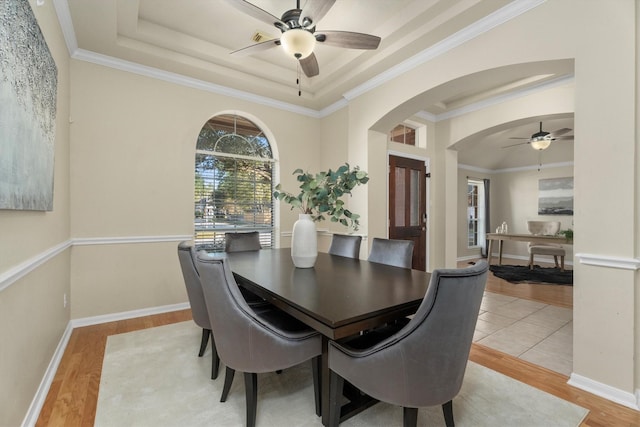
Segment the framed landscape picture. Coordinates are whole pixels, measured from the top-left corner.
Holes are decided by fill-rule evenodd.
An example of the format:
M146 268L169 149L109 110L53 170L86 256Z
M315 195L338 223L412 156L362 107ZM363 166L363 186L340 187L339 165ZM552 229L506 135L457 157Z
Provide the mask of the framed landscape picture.
M573 177L564 177L566 178L539 179L538 206L538 215L573 215L573 201L574 197L573 186Z
M57 68L29 4L28 0L1 0L0 6L0 209L51 211L53 207L54 151L57 91Z

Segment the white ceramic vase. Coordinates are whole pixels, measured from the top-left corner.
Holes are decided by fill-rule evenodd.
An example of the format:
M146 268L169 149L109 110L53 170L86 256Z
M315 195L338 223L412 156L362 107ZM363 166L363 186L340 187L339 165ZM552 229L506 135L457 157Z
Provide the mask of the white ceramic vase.
M299 214L299 219L294 223L292 235L291 254L294 265L299 268L310 268L314 266L317 256L317 238L316 225L309 214Z

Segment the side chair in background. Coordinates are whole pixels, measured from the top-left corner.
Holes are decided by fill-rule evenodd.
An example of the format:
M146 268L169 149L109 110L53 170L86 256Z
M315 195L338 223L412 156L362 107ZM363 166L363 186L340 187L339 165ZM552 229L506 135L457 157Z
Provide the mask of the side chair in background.
M362 238L362 236L355 235L333 234L331 244L328 251L329 254L352 258L359 258L360 249Z

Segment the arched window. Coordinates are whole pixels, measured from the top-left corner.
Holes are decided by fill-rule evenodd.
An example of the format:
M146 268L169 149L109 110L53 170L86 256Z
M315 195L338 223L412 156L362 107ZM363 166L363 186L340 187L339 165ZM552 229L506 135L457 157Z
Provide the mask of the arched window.
M197 140L195 163L195 215L194 219L195 243L198 248L210 251L224 251L224 235L228 232L259 231L262 247L273 247L273 186L272 181L274 161L270 144L262 130L251 121L236 115L226 114L211 118L201 130Z

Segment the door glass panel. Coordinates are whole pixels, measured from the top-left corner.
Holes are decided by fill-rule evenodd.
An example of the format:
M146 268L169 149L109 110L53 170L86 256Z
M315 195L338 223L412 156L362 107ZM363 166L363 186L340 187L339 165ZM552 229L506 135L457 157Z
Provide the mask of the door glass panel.
M405 180L406 168L396 167L395 170L395 222L396 223L391 225L398 227L405 226Z
M420 226L420 220L419 216L420 206L419 207L420 199L419 189L420 187L419 183L420 175L420 171L411 169L410 174L410 222L409 226Z

